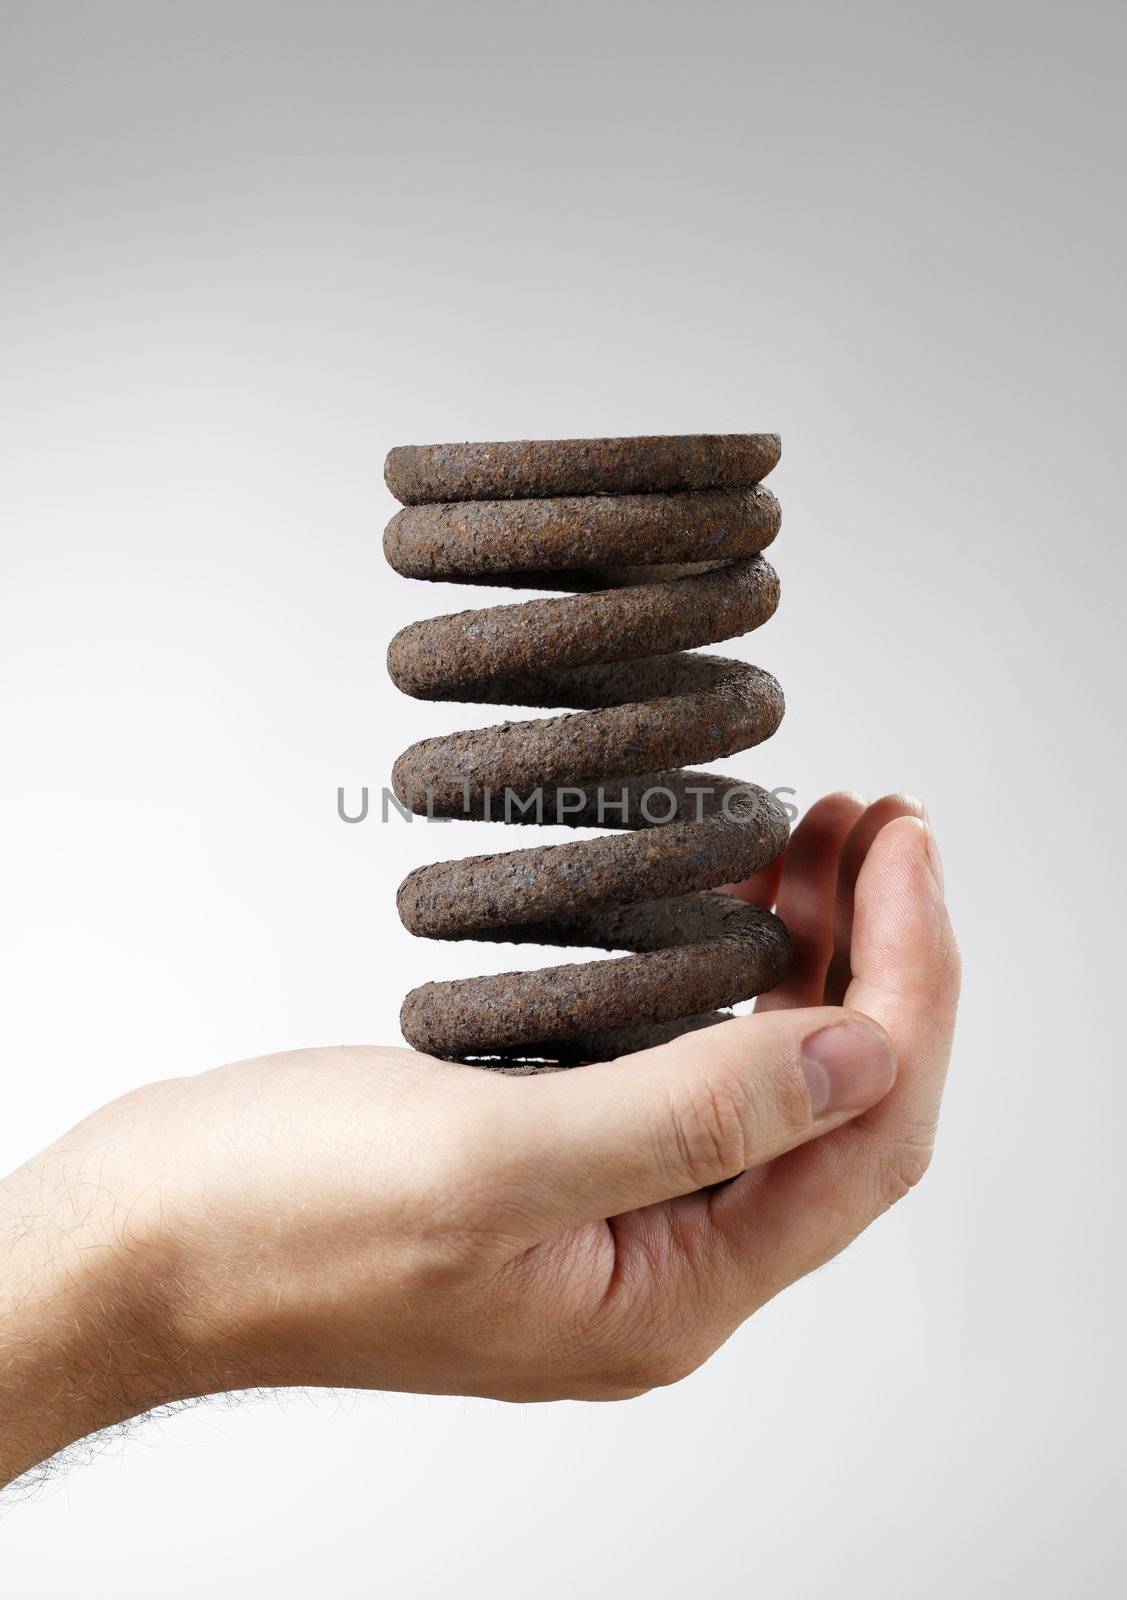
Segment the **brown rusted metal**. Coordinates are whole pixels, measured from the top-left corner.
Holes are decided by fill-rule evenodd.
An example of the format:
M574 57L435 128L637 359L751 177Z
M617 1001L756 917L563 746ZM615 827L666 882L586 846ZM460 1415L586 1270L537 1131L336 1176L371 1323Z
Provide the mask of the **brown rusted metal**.
M410 625L390 645L388 667L397 686L416 697L570 709L570 714L513 722L419 742L398 758L392 780L399 799L419 813L612 829L598 838L437 864L411 873L399 891L400 916L410 930L428 937L485 939L631 951L621 958L420 986L404 1002L401 1024L410 1043L433 1054L506 1066L543 1061L564 1064L605 1057L717 1021L718 1010L773 986L790 960L790 936L774 915L714 892L715 885L747 877L773 860L787 842L787 816L762 789L687 769L685 764L729 755L771 736L783 713L782 691L771 675L737 660L691 652L761 625L776 609L779 582L760 552L778 530L778 504L757 480L779 456L775 435L412 447L390 453L386 480L405 498L486 489L507 497L414 505L391 520L384 543L391 564L409 576L583 591L597 581L597 591L461 612Z

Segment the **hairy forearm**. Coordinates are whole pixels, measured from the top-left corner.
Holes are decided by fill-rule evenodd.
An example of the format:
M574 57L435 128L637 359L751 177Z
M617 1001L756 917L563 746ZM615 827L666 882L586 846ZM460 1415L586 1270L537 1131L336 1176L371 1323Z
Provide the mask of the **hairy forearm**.
M176 1369L152 1335L157 1323L146 1304L152 1292L144 1239L131 1237L129 1223L86 1163L76 1166L56 1153L47 1153L0 1183L0 1484L8 1483L79 1439L178 1396L168 1374Z

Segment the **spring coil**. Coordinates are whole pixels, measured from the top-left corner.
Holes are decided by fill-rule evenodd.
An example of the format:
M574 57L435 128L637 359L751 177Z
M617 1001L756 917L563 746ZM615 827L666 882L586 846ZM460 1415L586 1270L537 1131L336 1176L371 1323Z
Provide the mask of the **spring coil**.
M783 693L771 675L741 661L692 650L740 635L766 622L778 603L778 579L761 554L779 529L779 503L759 482L779 457L777 435L403 447L389 454L384 479L403 506L385 529L384 554L397 573L417 579L560 591L565 595L434 617L403 628L388 648L388 671L399 689L420 699L565 709L566 713L421 740L398 757L392 779L395 796L415 814L603 828L602 837L438 863L414 870L398 889L398 912L409 931L430 938L517 942L631 952L617 958L422 985L407 994L400 1021L408 1043L433 1055L517 1070L612 1057L722 1020L722 1009L770 988L784 973L791 954L789 934L776 916L714 889L762 870L785 846L789 825L783 808L761 788L692 769L687 764L734 754L771 736L783 715Z

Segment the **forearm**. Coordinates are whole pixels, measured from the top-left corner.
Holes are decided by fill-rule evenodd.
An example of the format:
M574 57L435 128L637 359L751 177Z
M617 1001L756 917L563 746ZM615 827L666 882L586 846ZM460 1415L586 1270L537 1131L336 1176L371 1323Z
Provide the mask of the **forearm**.
M153 1277L145 1260L149 1247L141 1237L130 1239L130 1228L97 1178L49 1152L0 1183L0 1485L6 1484L75 1441L177 1396L168 1375L176 1369L152 1332L157 1320L150 1314Z

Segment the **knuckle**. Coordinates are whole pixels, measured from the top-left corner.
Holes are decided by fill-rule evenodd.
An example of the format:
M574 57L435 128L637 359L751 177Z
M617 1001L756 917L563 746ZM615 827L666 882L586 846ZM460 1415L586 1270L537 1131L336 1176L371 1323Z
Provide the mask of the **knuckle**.
M702 1075L678 1094L670 1107L670 1154L679 1179L686 1178L695 1190L741 1173L750 1164L754 1115L753 1095L732 1073Z
M672 1341L667 1343L657 1342L644 1348L625 1352L603 1369L601 1377L607 1398L622 1399L635 1398L659 1388L670 1387L683 1380L699 1367L705 1355L696 1356L677 1343Z
M882 1211L890 1208L908 1195L922 1179L928 1170L932 1156L931 1140L904 1139L885 1148L880 1158L879 1195Z
M698 1369L706 1357L706 1353L681 1348L658 1354L648 1365L645 1373L648 1389L671 1387L681 1382Z
M739 1175L761 1160L765 1142L804 1131L810 1124L810 1094L800 1071L782 1071L773 1066L758 1072L743 1066L732 1065L693 1080L676 1096L671 1106L672 1158L680 1174L687 1176L696 1189Z
M589 1393L605 1399L628 1399L678 1383L695 1371L710 1356L718 1340L708 1338L708 1331L678 1316L656 1314L635 1304L629 1316L618 1317L587 1337L586 1384Z

